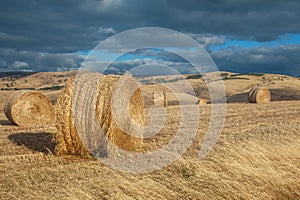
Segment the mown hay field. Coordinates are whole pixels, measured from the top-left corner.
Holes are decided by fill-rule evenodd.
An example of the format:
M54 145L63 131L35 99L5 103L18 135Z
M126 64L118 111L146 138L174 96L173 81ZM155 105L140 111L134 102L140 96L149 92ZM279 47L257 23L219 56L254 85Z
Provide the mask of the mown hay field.
M15 126L9 123L4 114L0 112L0 199L300 199L300 101L277 101L266 104L234 103L227 104L227 114L224 128L215 147L204 159L200 159L198 155L202 141L208 127L210 116L210 105L201 105L201 121L195 141L186 153L176 162L160 170L144 174L136 174L120 172L112 169L89 157L67 156L53 156L55 145L52 139L56 130L55 126L30 128ZM158 146L166 142L177 129L176 120L177 105L167 108L171 116L163 130L163 135L157 143ZM4 102L14 92L8 91L1 91L1 107L4 107Z

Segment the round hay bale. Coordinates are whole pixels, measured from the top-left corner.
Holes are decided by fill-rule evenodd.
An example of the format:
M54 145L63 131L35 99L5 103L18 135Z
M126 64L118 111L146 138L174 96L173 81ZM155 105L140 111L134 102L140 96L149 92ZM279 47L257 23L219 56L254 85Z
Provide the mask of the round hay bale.
M50 125L54 122L55 118L54 108L51 103L46 96L38 92L30 91L20 91L11 97L5 106L4 111L7 118L14 124L21 126L25 126Z
M167 107L168 105L168 103L166 93L167 92L163 91L164 99L164 107Z
M112 99L113 93L117 89L116 86L121 77L114 75L102 75L98 73L88 73L79 75L75 78L71 78L67 83L57 101L57 123L56 121L57 132L55 135L56 142L55 155L69 154L74 155L82 155L92 153L96 153L102 155L106 155L113 152L108 147L108 141L119 147L125 150L134 151L142 146L143 142L142 138L129 135L127 131L131 131L131 127L125 127L126 130L120 128L114 116L119 114L112 112ZM144 106L140 88L137 89L130 98L129 109L130 118L137 124L142 126L144 123ZM129 84L135 83L133 77L125 77L124 81ZM122 124L128 125L128 119L121 116ZM122 103L120 96L118 103ZM101 130L101 134L97 128L98 126Z
M199 99L198 102L199 105L206 105L207 103L208 102L204 99Z
M162 90L154 90L153 93L153 102L154 106L157 106L166 107L167 105L166 95L164 91Z
M251 89L248 94L248 101L251 103L256 103L261 104L270 102L271 98L271 95L269 89L264 87L255 87Z
M181 93L177 92L178 93L169 92L165 92L166 96L166 101L168 106L188 105L195 105L199 104L199 99L196 97L190 94L185 93Z

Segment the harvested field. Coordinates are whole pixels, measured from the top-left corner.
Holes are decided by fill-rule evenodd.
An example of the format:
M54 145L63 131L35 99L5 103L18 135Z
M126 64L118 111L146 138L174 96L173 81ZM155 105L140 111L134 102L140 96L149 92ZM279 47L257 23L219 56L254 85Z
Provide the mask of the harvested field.
M201 111L200 123L195 140L186 153L178 160L163 169L144 174L136 174L121 172L108 167L91 157L66 155L60 156L53 155L56 144L53 138L57 130L55 126L45 127L21 127L13 125L5 116L4 112L0 112L0 199L300 199L300 109L299 92L300 80L291 77L281 80L279 75L266 75L262 77L243 75L247 79L229 79L225 81L226 92L228 96L227 113L224 128L215 147L203 160L198 157L204 136L208 128L211 115L211 104L199 105ZM168 104L174 101L174 105L165 108L167 115L166 124L157 135L144 140L143 152L154 151L169 143L178 130L180 122L178 118L180 107L176 105L176 99L167 93ZM255 104L247 103L249 89L259 84L269 88L272 96L272 101L267 104ZM145 102L145 113L149 112L148 107L153 106L152 91L163 88L152 85L148 85L142 90ZM203 80L199 79L189 79L199 98L210 100L206 90L202 90ZM5 103L16 91L0 91L0 107L4 108ZM199 99L183 92L183 104L196 104ZM55 104L60 91L46 91L41 91ZM154 116L154 123L160 122L162 117L158 111ZM197 113L191 112L187 121L192 121ZM178 93L182 92L180 81L178 83ZM39 78L39 74L33 78Z
M51 137L56 131L56 127L42 128L25 128L9 125L1 114L0 141L0 168L1 174L0 184L1 190L0 199L16 199L20 197L28 199L143 199L232 199L236 198L247 199L300 199L300 149L299 145L300 139L300 101L290 101L282 102L278 101L263 105L242 103L226 105L228 109L224 130L212 152L204 159L199 159L198 155L201 143L209 122L210 105L201 105L201 123L194 143L182 158L164 169L145 174L130 174L113 170L93 159L73 156L65 156L57 157L52 155L53 145ZM173 134L176 129L173 125L177 120L171 117L163 131L165 136L161 141L168 140L167 136ZM167 107L169 113L176 113L176 106Z

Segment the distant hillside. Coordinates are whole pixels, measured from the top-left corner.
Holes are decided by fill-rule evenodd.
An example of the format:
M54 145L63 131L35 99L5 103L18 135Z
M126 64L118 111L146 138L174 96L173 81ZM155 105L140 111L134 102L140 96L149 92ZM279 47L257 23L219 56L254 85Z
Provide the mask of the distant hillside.
M35 88L33 89L49 88L57 86L63 86L69 78L75 76L77 73L77 71L67 71L65 72L42 72L29 74L20 78L13 80L3 80L3 78L1 84L0 82L0 87L3 88L12 88L10 89L17 88Z
M18 71L20 72L16 71L14 72L0 72L0 78L16 79L22 78L28 76L32 75L33 74L37 72L30 72Z
M143 91L150 94L155 90L163 90L168 93L168 88L173 88L178 93L182 94L189 101L194 101L193 92L185 90L187 81L194 91L196 96L209 101L211 97L207 84L213 86L216 82L223 81L225 88L227 99L227 101L231 103L236 102L246 102L249 89L255 86L264 86L270 89L272 96L272 100L278 101L281 100L300 100L300 78L285 75L275 74L252 73L242 74L223 71L221 72L213 72L200 75L196 74L157 76L139 77L138 80L147 86L143 87ZM65 72L42 72L38 73L28 72L12 72L0 73L2 77L0 80L0 90L15 90L22 89L45 90L60 90L65 84L70 77L76 76L77 71L67 71ZM172 95L168 95L168 101L174 102L175 100Z
M276 74L251 73L243 74L233 73L224 71L219 73L214 72L201 75L184 75L185 79L179 76L156 76L145 78L142 82L150 85L155 84L151 87L159 87L155 86L156 83L161 85L160 88L163 87L165 91L168 88L174 88L175 92L182 93L186 92L186 79L194 91L197 97L208 100L209 101L211 97L208 88L207 84L213 87L216 82L223 81L224 86L226 91L227 101L231 103L236 102L247 102L248 94L249 89L255 86L264 86L270 89L272 97L272 100L276 101L287 100L300 100L300 82L299 78L291 76Z

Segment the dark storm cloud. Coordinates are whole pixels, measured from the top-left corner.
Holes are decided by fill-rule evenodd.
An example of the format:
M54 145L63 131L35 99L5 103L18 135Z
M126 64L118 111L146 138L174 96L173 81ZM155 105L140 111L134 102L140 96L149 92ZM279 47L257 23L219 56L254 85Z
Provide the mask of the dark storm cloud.
M299 12L300 4L296 1L262 1L258 0L248 1L226 0L205 2L196 4L198 1L194 0L193 3L185 4L185 1L178 1L177 7L179 8L178 20L183 21L186 19L186 21L190 26L193 32L198 31L202 29L206 32L211 32L215 33L232 35L238 37L247 37L259 40L268 40L276 38L277 36L286 32L299 32L300 27L297 25L299 22ZM195 19L193 20L187 20L188 19Z
M93 14L96 8L91 7L90 14L88 11L87 5L83 4L84 1L57 1L52 3L40 1L7 1L5 0L1 2L2 6L0 8L0 40L2 47L14 48L22 50L30 50L52 52L68 52L91 48L97 40L101 40L114 33L113 29L109 32L110 28L102 27L103 22L99 21L96 24Z
M111 34L132 28L144 26L159 26L173 29L189 33L205 33L224 34L239 37L246 37L256 39L274 39L279 35L288 32L300 32L299 20L300 16L300 4L297 0L293 1L260 1L256 0L242 1L230 0L210 1L202 1L192 0L186 1L176 0L168 1L164 0L160 1L130 0L125 1L119 0L105 0L101 1L93 0L82 1L76 0L44 1L26 0L2 0L0 10L0 40L2 47L17 48L24 50L33 49L38 51L57 52L67 52L93 48L95 44L95 42L106 38ZM103 31L106 28L113 28L111 32Z
M56 70L61 67L71 68L78 63L79 56L73 52L92 49L101 41L116 33L136 27L153 26L169 28L189 34L206 48L211 44L219 44L224 42L224 36L235 38L244 38L256 40L272 40L285 33L299 33L300 3L296 0L289 1L273 0L246 0L242 1L234 0L208 0L204 1L192 0L163 0L157 1L135 0L57 0L53 1L39 0L2 0L0 8L0 44L2 49L0 53L1 59L0 64L1 70L5 67L12 69L52 70ZM41 64L37 61L43 53L50 57ZM7 57L2 54L3 49L10 50L16 54ZM35 58L26 58L27 54L35 55ZM56 57L57 62L53 61Z

